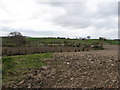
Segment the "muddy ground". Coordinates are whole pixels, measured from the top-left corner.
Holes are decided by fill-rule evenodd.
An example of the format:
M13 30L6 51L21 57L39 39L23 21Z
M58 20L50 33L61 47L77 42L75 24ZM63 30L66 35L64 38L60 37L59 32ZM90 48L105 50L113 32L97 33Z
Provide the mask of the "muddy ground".
M31 72L27 74L25 79L20 81L19 83L15 83L14 85L10 85L7 87L22 88L114 88L118 87L118 62L119 64L118 55L118 51L115 45L111 47L106 47L106 49L104 50L91 51L77 52L67 52L55 53L53 58L44 59L44 61L47 65L48 66L43 66L39 68L33 69L27 69L32 71Z

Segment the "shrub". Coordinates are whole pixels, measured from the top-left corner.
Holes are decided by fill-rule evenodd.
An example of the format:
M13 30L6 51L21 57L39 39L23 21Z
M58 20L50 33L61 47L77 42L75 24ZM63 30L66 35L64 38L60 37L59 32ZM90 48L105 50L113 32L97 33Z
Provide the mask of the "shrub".
M100 50L104 49L102 44L97 43L93 45L93 48L96 50Z

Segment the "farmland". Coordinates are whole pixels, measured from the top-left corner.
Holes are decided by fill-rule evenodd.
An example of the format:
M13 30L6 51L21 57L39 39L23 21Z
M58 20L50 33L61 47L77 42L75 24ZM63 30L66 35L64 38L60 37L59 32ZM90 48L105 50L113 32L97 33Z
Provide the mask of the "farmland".
M3 77L3 85L4 83L8 85L9 84L11 83L11 80L18 82L22 79L23 79L25 74L29 72L30 72L29 69L34 68L38 68L42 66L46 65L43 61L44 58L48 58L52 57L52 53L48 53L44 54L36 54L21 56L23 55L14 56L10 56L4 57L2 58L3 62L2 60L3 65L3 69L2 71L3 75L2 79Z
M22 42L21 37L17 38L15 38L3 37L2 50L2 54L3 56L8 55L6 56L17 55L24 55L28 54L43 53L48 53L52 52L50 53L57 52L77 52L84 51L97 50L101 50L103 49L103 45L116 45L120 44L120 41L116 40L108 40L92 39L86 39L84 40L63 38L33 38L27 37L23 39L23 40ZM22 43L24 44L21 44Z
M75 47L80 45L81 44L93 44L98 43L102 40L96 39L87 39L83 40L77 39L61 38L52 38L54 37L48 38L37 38L27 37L25 38L26 42L24 45L25 46L46 46L44 45L49 46L71 46ZM3 44L2 42L3 45L2 46L14 47L15 46L15 42L12 42L8 39L10 38L4 37L2 38ZM108 44L115 45L120 44L120 42L117 40L107 40L107 39L103 41L104 44Z
M92 39L88 39L82 40L76 39L54 38L33 38L27 37L26 39L25 37L25 42L21 41L23 44L11 41L9 38L3 38L3 42L2 53L3 55L2 60L3 66L2 64L3 71L2 69L3 88L9 88L7 87L14 88L114 88L118 87L118 62L119 64L118 55L118 46L120 42L117 40L110 40Z
M87 51L81 52L63 52L49 53L39 54L25 55L11 56L3 57L3 86L4 88L8 87L17 88L84 88L82 87L91 88L114 88L118 87L118 62L118 55L117 46L113 45L115 46L108 45L110 46L105 46L106 48L106 50Z
M108 90L109 88L112 90L120 90L120 57L119 53L120 45L120 3L118 3L118 0L66 0L63 1L59 0L57 3L57 0L1 0L0 3L0 56L0 83L2 90L13 90L19 89L24 90L29 89L38 90L48 89L54 90L58 89L73 90L79 89L84 90Z

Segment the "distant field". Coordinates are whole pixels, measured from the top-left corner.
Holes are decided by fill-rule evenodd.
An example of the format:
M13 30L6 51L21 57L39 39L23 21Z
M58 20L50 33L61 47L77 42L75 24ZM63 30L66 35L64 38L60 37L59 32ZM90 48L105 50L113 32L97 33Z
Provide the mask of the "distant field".
M76 39L72 39L58 38L38 38L26 37L28 38L24 38L26 39L26 44L25 42L24 46L72 46L76 47L82 45L83 44L87 44L91 45L92 44L99 43L102 41L98 39L88 39L82 40ZM11 42L8 38L2 38L2 43L3 41L2 45L4 46L15 47L16 45L15 41L17 40ZM120 46L120 41L116 40L103 40L102 42L103 44L118 45L119 44Z
M72 42L79 43L83 43L92 44L96 42L99 42L101 40L97 39L88 39L84 40L74 39L66 39L52 38L28 38L26 39L31 41L38 42L48 42L46 43L53 42L57 42L64 43L64 41ZM105 39L104 44L110 44L115 45L120 44L120 41L114 40L106 40Z
M66 38L68 39L62 38L37 38L25 37L27 38L16 37L12 38L8 37L4 38L6 37L3 38L2 47L3 47L2 50L2 55L8 55L6 56L17 55L22 55L38 53L42 53L57 52L76 52L85 51L96 50L100 50L104 49L103 46L104 45L117 45L119 44L120 46L120 41L114 40L98 39L81 39L83 40L75 39L70 39Z

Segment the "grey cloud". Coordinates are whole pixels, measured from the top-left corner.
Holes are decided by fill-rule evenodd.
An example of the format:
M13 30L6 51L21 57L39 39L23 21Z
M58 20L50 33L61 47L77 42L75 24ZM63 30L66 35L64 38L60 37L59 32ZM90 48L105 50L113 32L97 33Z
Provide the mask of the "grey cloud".
M66 10L66 14L63 16L57 17L59 18L54 18L54 21L53 22L58 25L60 25L67 28L85 28L91 26L98 28L99 31L99 28L105 28L107 29L110 28L108 29L113 28L117 28L116 22L111 19L114 19L110 17L117 17L117 3L115 2L106 2L98 3L97 7L97 11L93 13L92 14L89 10L90 7L87 7L87 6L86 2L74 3L70 3L64 2L66 3L62 3L56 2L58 3L49 3L49 5L51 5L55 7L57 6L58 7L62 7ZM98 19L102 19L105 21L103 22L98 22Z
M105 3L106 2L102 3L98 3L98 9L97 14L104 17L108 17L112 15L113 16L117 16L118 12L118 3L116 2L111 2L107 3L109 2Z
M18 29L7 27L0 27L0 31L6 32L8 35L10 32L17 31L22 33L26 36L31 36L29 35L34 36L38 35L41 36L53 36L58 34L60 32L56 30L57 31L48 30L50 31L43 31L39 30L39 31L32 30L28 29L30 30L24 29Z
M82 29L93 26L94 27L96 28L96 31L92 30L89 30L88 33L92 31L93 36L96 37L100 35L108 36L113 37L115 37L117 31L113 31L116 30L117 28L117 23L114 19L116 16L117 18L118 10L118 3L116 2L108 2L98 3L97 7L97 11L95 12L91 12L90 9L92 8L87 6L87 2L48 2L46 3L41 3L49 6L49 5L53 7L59 7L63 8L66 12L65 14L57 17L54 17L51 22L52 23L54 23L57 27L57 25L63 27L69 31L69 28L73 30L78 29ZM57 36L62 35L63 31L62 33L58 30L55 31L54 29L52 32L51 27L49 31L35 31L34 29L32 30L19 29L15 29L8 27L0 27L0 31L7 32L18 31L25 34L26 35L37 36L35 35L42 36ZM29 19L37 19L38 17L41 18L38 14L34 14L32 18ZM1 21L0 23L9 23L13 21ZM108 32L108 34L103 32L105 31L103 30L107 30ZM104 20L100 22L99 21L99 20ZM111 30L112 28L113 30L112 32ZM99 34L98 32L99 30ZM73 34L72 36L74 36ZM59 11L58 12L59 14Z

